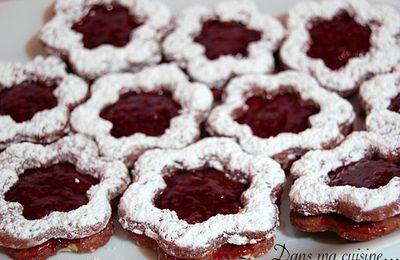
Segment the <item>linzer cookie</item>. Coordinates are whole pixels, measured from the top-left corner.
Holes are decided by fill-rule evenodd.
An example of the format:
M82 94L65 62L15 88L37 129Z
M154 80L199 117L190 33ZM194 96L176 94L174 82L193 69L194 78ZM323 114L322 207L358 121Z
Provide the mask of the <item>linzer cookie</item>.
M299 3L288 12L286 23L288 30L288 35L280 51L280 55L283 62L289 68L307 72L314 76L323 86L342 95L347 96L355 92L363 80L377 74L388 72L400 61L400 47L398 43L400 30L400 14L390 7L385 5L373 5L363 0L325 0L323 1L311 1Z
M195 81L203 82L218 92L232 76L253 73L268 73L274 71L274 61L273 52L277 50L284 35L284 28L276 19L260 13L252 1L225 1L218 4L212 9L198 6L190 8L182 12L176 17L174 30L166 38L163 44L163 49L166 59L177 63L184 68Z
M378 132L384 134L395 134L400 135L400 71L378 76L377 76L363 83L360 89L360 102L364 109L368 115L366 120L367 130Z
M0 151L12 143L27 141L45 143L51 142L65 135L69 130L68 122L69 122L70 111L77 105L81 103L88 96L88 86L83 80L76 76L67 73L65 64L59 59L55 57L37 57L32 61L25 64L9 62L0 62Z
M161 39L169 27L171 15L166 6L157 1L135 0L117 0L113 1L99 0L90 1L82 0L58 0L55 4L55 15L42 29L39 36L49 53L59 55L68 61L75 73L87 79L92 80L109 72L126 71L135 71L145 66L161 62L161 50L160 43Z
M15 259L44 259L61 251L69 251L85 253L93 251L107 243L113 233L110 200L123 193L130 181L128 171L122 162L99 158L96 143L80 135L76 135L63 138L52 144L45 146L38 144L25 143L12 145L0 154L0 245L8 255Z
M381 135L369 132L356 132L351 135L339 146L331 150L309 152L300 160L294 163L291 169L291 173L296 179L289 194L291 203L291 221L294 226L306 232L318 232L331 231L336 232L340 237L350 240L360 241L371 240L389 233L400 226L400 140L390 135Z
M165 64L145 69L135 74L125 73L108 75L97 80L92 86L92 94L89 100L74 111L71 117L71 126L77 131L88 135L94 138L98 144L103 155L124 160L128 165L132 165L139 155L150 148L181 148L198 140L200 136L200 123L205 120L210 110L213 100L211 92L207 87L201 84L189 82L184 74L177 66Z
M226 138L207 138L180 150L155 150L146 152L136 163L133 173L135 181L128 189L121 199L119 207L119 220L123 228L129 232L129 236L141 246L148 247L158 252L159 259L234 259L242 257L251 258L264 254L272 247L274 240L274 233L279 223L279 216L276 202L283 188L286 176L278 164L269 158L252 156L242 151L234 141Z
M287 170L292 162L297 159L308 150L330 148L343 139L343 137L351 131L355 115L350 104L339 96L324 89L309 75L291 71L271 75L251 75L235 78L227 86L223 103L213 109L208 119L207 129L212 135L230 137L235 138L246 152L259 155L272 156L284 166Z

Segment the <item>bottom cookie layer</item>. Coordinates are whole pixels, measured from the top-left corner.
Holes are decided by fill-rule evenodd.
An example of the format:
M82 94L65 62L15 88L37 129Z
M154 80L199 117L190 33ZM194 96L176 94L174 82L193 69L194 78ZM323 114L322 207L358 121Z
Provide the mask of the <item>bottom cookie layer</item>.
M400 227L400 215L388 218L379 222L356 222L341 215L335 214L324 214L313 216L307 216L291 211L290 216L291 223L297 228L306 232L323 232L330 231L334 232L341 237L348 240L357 241L366 241L375 239L391 232Z
M268 252L274 243L274 238L266 239L259 242L255 244L242 245L238 245L226 244L215 250L212 253L211 251L209 256L202 258L178 258L170 255L158 246L155 240L149 238L144 235L138 235L128 231L129 237L139 246L151 249L157 252L159 260L183 260L188 259L195 260L219 260L226 259L249 258L254 258L262 255Z
M87 237L79 239L52 239L42 244L35 247L23 249L19 249L3 248L5 253L9 255L13 259L17 260L21 259L33 259L38 260L45 259L56 254L61 251L69 252L86 253L92 252L104 245L108 242L111 237L113 233L113 224L111 220L107 225L105 229L94 235Z

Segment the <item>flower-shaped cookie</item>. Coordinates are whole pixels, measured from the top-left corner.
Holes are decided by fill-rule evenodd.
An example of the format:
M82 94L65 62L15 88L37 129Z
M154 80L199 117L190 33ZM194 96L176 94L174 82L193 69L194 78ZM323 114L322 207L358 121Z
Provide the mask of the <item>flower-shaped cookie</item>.
M256 157L243 152L237 144L228 138L207 138L181 150L155 150L147 152L136 162L133 175L136 180L128 189L121 199L119 210L120 223L139 244L146 238L152 240L156 248L160 247L159 253L182 258L192 258L211 257L216 253L223 258L223 249L225 244L230 243L228 252L234 253L236 247L250 246L248 250L244 250L236 257L255 257L267 251L272 246L274 233L279 223L278 209L275 203L281 191L285 181L284 173L277 163L266 157ZM209 214L214 208L216 201L221 201L221 207L227 207L230 193L223 195L214 190L216 185L222 190L235 190L238 183L249 187L237 198L243 205L232 213ZM166 200L168 205L173 205L175 200L182 209L178 211L156 205L160 199L167 193L174 198ZM191 196L199 196L192 200L184 195L180 196L180 192L189 192L193 183L197 183L195 189L206 185L207 193L197 192ZM170 178L179 175L178 182L180 189L169 194L168 190L173 183ZM257 251L257 246L267 241L269 246L263 252ZM208 176L199 177L198 172L210 171ZM210 194L217 194L213 200L207 199ZM180 199L191 201L186 203L179 203ZM201 205L193 204L199 201L205 202ZM222 175L222 180L217 178L218 174ZM207 217L200 220L198 215ZM189 217L195 215L194 221ZM208 186L208 181L213 182ZM187 220L188 216L192 221Z
M11 256L26 256L32 254L37 257L46 257L49 249L46 245L54 246L52 254L67 247L71 250L81 252L91 251L106 243L112 234L111 211L110 200L121 194L126 188L130 180L128 171L122 162L98 157L97 145L92 141L80 135L75 135L62 138L56 142L46 146L28 143L14 144L0 154L0 217L1 221L0 230L0 246L4 247ZM58 239L59 243L54 243L53 239ZM42 250L36 247L42 245ZM76 245L69 248L69 244Z
M284 35L284 28L276 19L260 13L252 1L223 1L211 9L199 6L189 8L178 15L175 20L175 29L168 35L163 43L163 51L166 58L177 63L185 69L193 80L205 83L212 88L222 88L231 77L251 73L266 73L274 71L274 60L273 53L278 47Z
M291 205L292 210L308 216L312 215L332 213L338 213L356 221L379 221L400 214L400 176L396 176L394 171L384 172L375 178L364 178L362 170L357 171L354 183L344 185L338 184L339 177L335 171L343 170L346 166L353 165L364 160L378 161L383 160L399 164L400 144L398 139L369 132L354 132L341 145L331 150L321 151L312 151L308 153L300 160L294 163L291 169L291 173L296 179L290 191ZM385 175L389 176L384 182ZM351 173L346 173L351 177ZM361 183L356 184L357 180Z
M395 133L400 134L400 71L378 76L377 76L363 83L360 89L360 94L361 104L368 115L366 121L367 129L370 131L374 131L383 134L393 134Z
M53 141L62 136L69 130L68 123L71 110L85 99L88 94L88 86L83 80L76 76L67 73L65 64L59 59L55 57L37 57L32 61L25 64L8 62L0 62L0 151L10 144L25 141L45 143Z
M75 72L85 78L92 80L109 72L126 71L134 71L150 64L157 64L161 59L161 50L160 41L169 26L171 16L169 10L161 2L141 0L118 0L114 1L102 0L87 1L83 0L58 0L55 5L55 15L42 29L39 37L48 52L62 57L67 60Z
M197 83L190 83L183 72L175 65L169 64L145 69L138 73L134 74L127 73L107 75L97 80L92 86L92 95L88 101L73 111L71 118L71 124L74 130L88 135L94 138L98 144L103 155L116 158L123 159L127 164L132 165L138 156L148 149L155 148L181 148L196 141L200 135L200 124L208 114L213 101L211 91L204 85Z
M398 43L400 30L400 15L393 8L383 5L373 5L363 0L325 0L299 3L289 11L286 23L288 30L288 36L282 46L280 53L283 63L290 68L307 72L314 76L323 86L342 95L347 96L355 92L364 79L377 74L388 72L400 61L400 47Z
M306 74L290 71L272 75L251 75L239 77L232 80L228 85L225 92L225 98L222 104L213 109L208 119L207 128L212 135L236 138L244 150L252 154L260 154L272 156L287 168L294 159L308 150L315 149L327 148L342 140L344 135L351 131L352 123L355 117L351 104L336 94L321 88L315 80Z

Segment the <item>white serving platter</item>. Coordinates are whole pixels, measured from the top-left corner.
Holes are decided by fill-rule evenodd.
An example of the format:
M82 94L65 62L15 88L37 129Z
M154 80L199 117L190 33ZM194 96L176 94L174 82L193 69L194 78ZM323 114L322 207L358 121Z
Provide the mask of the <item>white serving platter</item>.
M358 243L350 243L340 239L331 233L317 234L308 234L298 231L291 226L288 216L289 211L286 191L281 204L281 225L277 231L275 247L266 255L258 259L303 260L307 259L318 259L318 252L326 254L331 258L319 258L326 260L379 260L400 259L400 230L374 241ZM0 0L0 59L12 61L26 61L39 54L43 51L35 35L43 24L52 14L52 0ZM120 260L129 259L137 260L156 259L156 255L151 251L137 247L128 238L115 220L116 231L107 245L90 254L61 253L51 258L60 260L73 259L116 259ZM277 16L286 12L297 0L255 0L263 12ZM175 12L194 4L213 5L217 0L162 0ZM376 0L371 2L387 3L400 10L400 0ZM372 257L371 253L382 254L381 258L355 258L357 254L366 253L368 257ZM8 259L6 255L0 251L0 259ZM285 245L287 249L282 256L282 249L281 245ZM312 254L311 258L306 256Z

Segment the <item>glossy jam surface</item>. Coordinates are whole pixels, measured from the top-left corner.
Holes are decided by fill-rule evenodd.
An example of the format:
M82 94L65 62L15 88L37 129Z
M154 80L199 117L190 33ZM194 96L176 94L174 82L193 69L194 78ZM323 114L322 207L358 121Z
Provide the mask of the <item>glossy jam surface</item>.
M73 30L82 34L84 47L88 49L93 49L101 45L108 44L118 47L124 47L130 40L132 31L136 28L141 25L129 11L126 7L114 3L114 4L105 5L101 4L93 5L85 16L79 21L72 26Z
M155 202L156 207L163 209L169 209L175 211L180 219L184 220L191 224L202 222L218 214L234 214L238 212L242 206L240 199L242 194L249 186L246 184L226 178L224 173L212 168L203 168L194 170L178 170L172 175L164 178L167 184L167 188L162 192Z
M200 33L194 40L204 46L206 50L205 54L211 61L225 55L231 55L241 57L246 57L248 54L248 45L252 42L259 41L261 38L261 32L247 28L244 24L233 21L223 22L216 20L209 20L204 22Z
M164 134L165 130L169 128L171 119L179 114L181 107L178 103L173 100L171 94L167 93L141 93L129 92L120 96L119 100L117 102L106 107L101 111L100 116L108 121L112 122L113 126L110 133L115 137L118 138L125 136L129 136L135 133L142 133L151 136L159 136Z
M26 219L31 220L40 219L54 211L68 212L81 206L87 204L88 200L87 195L87 191L92 185L96 185L99 181L91 176L79 173L73 164L68 163L58 163L45 168L39 168L26 170L19 178L18 182L5 194L5 200L12 202L18 202L24 207L23 214Z
M53 92L56 87L55 85L50 85L43 82L27 81L0 91L0 115L8 115L15 121L19 123L32 119L36 113L47 109L51 109L57 106L57 100Z
M303 104L301 103L300 98L293 94L283 94L274 97L271 99L259 96L254 96L247 99L246 104L247 109L238 115L236 121L241 124L247 124L252 129L253 134L261 138L266 138L277 135L284 132L298 133L308 128L309 126L309 117L319 112L319 110L315 105Z
M329 183L330 186L343 186L348 185L360 188L362 187L371 189L375 189L385 185L389 183L392 178L396 177L400 177L400 164L393 162L380 159L372 158L374 159L364 159L339 168L329 173L330 182Z
M389 107L387 108L390 110L395 112L400 113L400 92L396 97L391 100L391 103Z
M312 21L309 26L309 33L311 41L307 54L309 57L323 60L326 66L333 70L337 70L346 65L351 58L361 56L365 54L369 51L371 46L370 39L372 30L368 26L364 26L355 21L348 13L343 11L339 13L330 20L325 20L317 18Z

